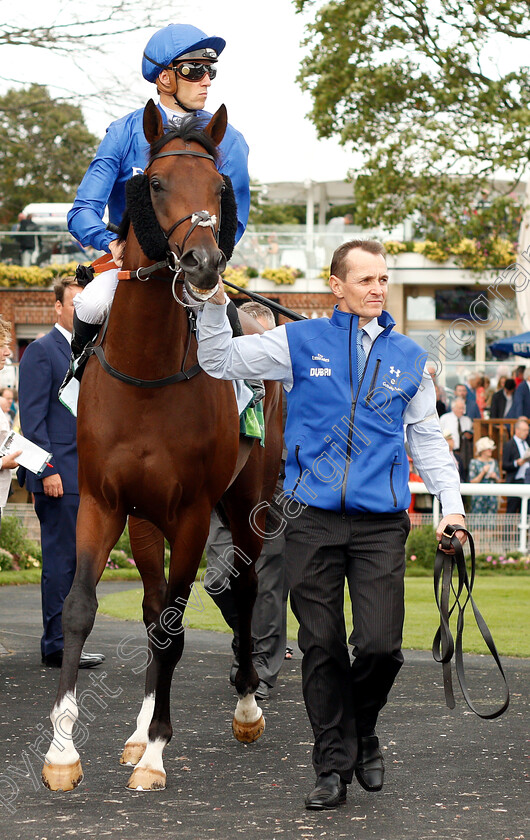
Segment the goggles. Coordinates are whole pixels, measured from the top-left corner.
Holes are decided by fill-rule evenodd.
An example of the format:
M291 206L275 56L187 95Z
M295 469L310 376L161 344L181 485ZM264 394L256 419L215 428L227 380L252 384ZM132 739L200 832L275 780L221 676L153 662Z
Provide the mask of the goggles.
M212 64L206 64L187 61L173 66L173 68L179 77L187 81L195 82L200 81L207 73L211 81L217 76L217 68Z

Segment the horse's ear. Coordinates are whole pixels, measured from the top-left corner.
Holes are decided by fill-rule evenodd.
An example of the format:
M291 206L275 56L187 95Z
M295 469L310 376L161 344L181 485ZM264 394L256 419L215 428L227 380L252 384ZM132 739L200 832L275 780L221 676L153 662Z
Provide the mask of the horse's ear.
M143 126L144 134L149 144L151 145L164 134L164 130L162 118L159 110L151 98L146 105L144 110L143 121Z
M225 134L227 123L227 110L224 104L222 104L213 116L204 130L209 135L210 135L216 146L220 144Z

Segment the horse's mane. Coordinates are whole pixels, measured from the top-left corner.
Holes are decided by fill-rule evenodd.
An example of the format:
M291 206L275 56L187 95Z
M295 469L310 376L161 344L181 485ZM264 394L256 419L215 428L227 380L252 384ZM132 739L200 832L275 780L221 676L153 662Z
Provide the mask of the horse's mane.
M163 258L167 244L160 229L151 204L147 175L141 174L132 177L126 184L126 209L121 221L118 232L118 238L124 241L127 237L131 221L145 254L151 259L159 260ZM210 135L204 132L205 120L192 114L184 117L179 127L172 127L151 145L150 152L151 157L157 154L172 140L179 138L186 143L196 142L204 148L205 152L213 157L217 166L221 153ZM219 246L228 260L232 255L237 227L237 208L230 178L224 174L225 190L222 197L221 225Z

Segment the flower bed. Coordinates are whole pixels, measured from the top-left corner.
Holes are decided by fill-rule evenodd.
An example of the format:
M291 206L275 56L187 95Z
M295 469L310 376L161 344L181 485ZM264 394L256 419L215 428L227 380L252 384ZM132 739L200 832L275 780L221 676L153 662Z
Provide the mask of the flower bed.
M71 262L63 265L57 264L53 264L42 268L37 266L23 267L22 266L0 263L0 287L8 288L21 286L47 288L51 286L57 277L68 276L73 276L78 262Z

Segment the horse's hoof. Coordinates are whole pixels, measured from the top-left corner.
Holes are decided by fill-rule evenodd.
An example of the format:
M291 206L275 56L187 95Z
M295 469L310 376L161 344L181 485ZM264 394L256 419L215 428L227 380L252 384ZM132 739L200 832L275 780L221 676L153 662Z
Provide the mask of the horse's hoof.
M132 742L126 744L120 758L120 764L134 766L139 762L145 751L146 747L146 743L136 743Z
M156 790L164 790L166 785L166 776L165 772L153 769L142 767L136 767L129 779L127 785L128 789L147 791Z
M233 734L238 741L248 743L252 743L260 738L265 728L265 720L262 714L259 719L253 722L239 722L234 715L232 723Z
M44 764L41 776L44 786L53 791L69 791L74 789L79 785L83 778L82 764L80 760L70 765Z

